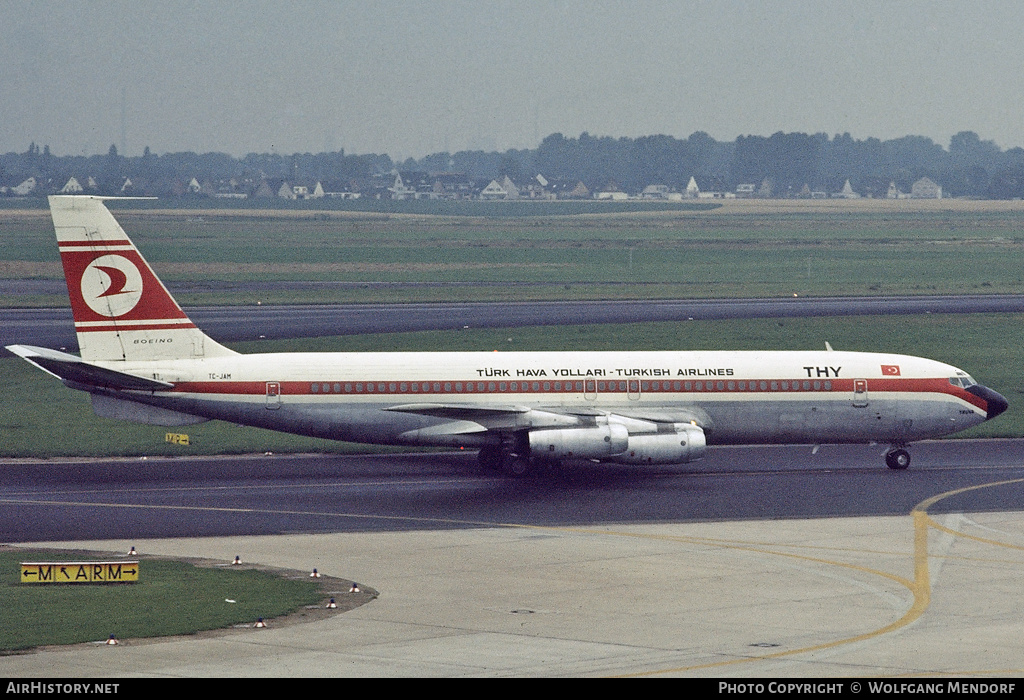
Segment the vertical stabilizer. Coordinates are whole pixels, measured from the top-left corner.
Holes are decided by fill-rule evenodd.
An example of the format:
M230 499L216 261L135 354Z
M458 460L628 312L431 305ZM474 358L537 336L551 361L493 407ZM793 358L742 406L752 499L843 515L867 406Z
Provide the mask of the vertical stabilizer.
M236 354L211 339L196 327L172 297L104 204L101 196L49 196L49 203L66 280L82 358L91 361L148 361L216 357Z

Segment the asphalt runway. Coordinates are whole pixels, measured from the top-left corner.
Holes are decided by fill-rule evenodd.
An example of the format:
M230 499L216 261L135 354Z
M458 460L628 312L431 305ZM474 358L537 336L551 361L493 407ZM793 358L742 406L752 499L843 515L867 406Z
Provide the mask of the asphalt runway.
M929 496L979 483L1024 478L1024 440L971 441L949 440L913 444L914 465L904 474L883 467L883 446L822 446L815 455L808 446L713 447L705 459L688 465L648 468L585 464L566 465L533 478L519 480L480 472L473 452L351 456L305 455L0 462L0 531L8 541L234 536L332 532L388 532L431 529L465 529L510 524L561 527L608 524L905 515ZM1017 509L1024 500L1024 485L947 500L942 507L980 511Z
M568 302L475 303L220 307L194 307L185 309L195 323L216 340L223 342L391 332L480 328L724 319L733 318L775 318L855 315L1002 313L1024 313L1024 295L964 295L950 296L748 299L720 300L657 300ZM0 309L0 348L12 344L25 344L78 351L70 309Z

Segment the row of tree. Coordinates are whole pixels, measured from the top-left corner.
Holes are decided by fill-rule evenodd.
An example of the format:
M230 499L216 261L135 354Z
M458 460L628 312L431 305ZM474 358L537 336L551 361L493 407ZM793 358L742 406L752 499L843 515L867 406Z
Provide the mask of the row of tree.
M839 191L848 179L859 194L883 198L892 182L905 193L914 181L926 176L943 186L945 195L996 198L1024 198L1024 148L1003 149L967 130L952 137L948 149L921 135L890 140L854 139L848 134L836 135L779 132L769 136L742 136L731 142L717 141L702 131L681 139L661 134L634 138L593 137L586 132L575 138L556 133L544 138L537 148L499 152L470 151L434 154L398 163L385 154L351 155L343 151L314 154L250 154L240 159L221 153L152 153L148 147L140 157L123 157L113 145L105 156L57 156L33 143L26 152L0 155L0 185L11 186L30 176L53 184L71 177L93 177L102 191L120 188L126 178L145 182L242 179L253 181L272 179L357 183L390 171L461 172L476 180L508 176L516 182L542 173L546 178L582 181L593 191L614 185L626 192L637 192L654 183L682 191L693 176L702 190L732 191L742 183L760 185L768 180L775 196L793 195L808 188L831 193Z

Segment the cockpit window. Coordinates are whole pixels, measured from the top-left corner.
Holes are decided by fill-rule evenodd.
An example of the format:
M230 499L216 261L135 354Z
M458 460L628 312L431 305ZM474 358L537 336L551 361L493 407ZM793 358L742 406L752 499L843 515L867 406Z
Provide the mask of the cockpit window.
M966 389L977 384L968 374L960 374L958 377L949 377L949 382L954 386L959 386Z

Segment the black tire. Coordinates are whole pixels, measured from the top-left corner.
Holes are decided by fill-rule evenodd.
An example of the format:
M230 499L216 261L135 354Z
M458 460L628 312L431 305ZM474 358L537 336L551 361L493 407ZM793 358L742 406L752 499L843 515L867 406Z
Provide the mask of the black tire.
M514 454L510 454L505 462L503 470L506 475L518 478L522 478L530 476L534 471L534 466L529 457Z
M885 456L887 468L896 470L904 470L909 467L911 459L910 453L905 449L899 448L888 451Z

